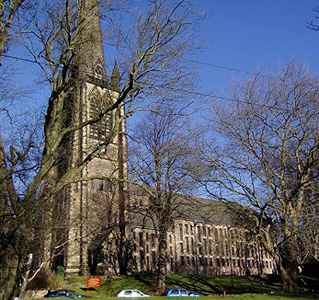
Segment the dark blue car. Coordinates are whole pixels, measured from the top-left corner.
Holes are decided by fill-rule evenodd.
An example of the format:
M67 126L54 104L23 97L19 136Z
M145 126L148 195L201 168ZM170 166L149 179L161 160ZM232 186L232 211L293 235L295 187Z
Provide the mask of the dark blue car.
M45 298L91 298L88 296L80 295L74 291L66 289L61 289L63 290L56 290L54 291L48 290L47 294L44 295Z
M165 295L169 297L198 297L203 296L203 295L191 292L183 288L171 288L173 289L169 289Z

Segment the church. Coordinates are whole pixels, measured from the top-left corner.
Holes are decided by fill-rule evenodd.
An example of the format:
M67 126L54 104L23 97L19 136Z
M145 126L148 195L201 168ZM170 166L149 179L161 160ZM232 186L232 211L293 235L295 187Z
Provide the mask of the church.
M53 215L51 238L45 241L45 253L52 269L62 266L67 276L88 275L100 275L111 276L124 273L155 272L158 259L158 250L157 232L150 219L146 217L149 196L127 184L127 153L126 126L123 105L115 110L111 110L97 122L89 122L112 105L120 92L120 75L116 63L112 69L111 76L107 76L102 37L98 8L94 7L88 17L90 21L86 29L89 37L78 50L76 61L69 75L73 82L72 87L68 93L68 105L65 109L67 117L65 122L87 124L66 138L64 147L60 149L63 158L57 165L55 170L56 176L62 176L66 170L76 165L77 161L85 159L98 147L100 152L98 156L91 160L81 174L81 180L70 184L53 197ZM181 202L193 201L197 206L196 210L183 218L176 218L167 233L166 266L166 273L193 274L240 275L255 274L270 274L277 271L274 261L260 244L256 243L246 225L247 220L237 205L218 202L179 194ZM101 144L108 144L105 148L99 148Z

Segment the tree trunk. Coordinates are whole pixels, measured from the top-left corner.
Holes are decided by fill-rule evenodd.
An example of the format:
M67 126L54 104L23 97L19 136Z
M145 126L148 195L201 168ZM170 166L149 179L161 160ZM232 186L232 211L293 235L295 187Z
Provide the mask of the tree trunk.
M0 272L1 276L0 277L0 300L7 300L11 299L15 296L16 284L18 281L18 277L19 259L9 247L8 249L7 247L5 255L1 255Z
M31 253L29 254L28 255L28 260L26 264L26 272L24 278L23 276L23 281L19 296L19 299L24 299L25 297L26 288L29 280L29 275L31 270L31 266L33 259L33 254Z
M158 251L159 255L158 263L157 278L157 284L156 289L159 294L161 294L165 292L166 288L165 278L166 274L166 255L167 251L166 250L167 246L166 235L166 230L163 230L163 232L160 232L159 235Z
M283 286L282 288L285 293L295 293L298 291L297 274L297 268L294 268L294 266L289 266L289 267L285 269L282 266L280 272L280 273L283 284Z
M123 141L122 122L119 123L118 146L118 157L119 179L118 186L119 192L118 190L119 196L119 223L120 237L118 253L118 257L119 269L120 275L127 276L128 258L128 252L126 240L126 231L125 208L125 203L124 180L124 157ZM122 117L119 110L118 112L118 118Z

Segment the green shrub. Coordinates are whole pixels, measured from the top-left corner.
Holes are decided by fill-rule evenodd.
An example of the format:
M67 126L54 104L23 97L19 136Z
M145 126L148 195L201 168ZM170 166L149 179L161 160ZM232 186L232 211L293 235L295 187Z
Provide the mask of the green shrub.
M57 266L57 269L56 274L60 276L64 276L64 274L65 270L63 266Z

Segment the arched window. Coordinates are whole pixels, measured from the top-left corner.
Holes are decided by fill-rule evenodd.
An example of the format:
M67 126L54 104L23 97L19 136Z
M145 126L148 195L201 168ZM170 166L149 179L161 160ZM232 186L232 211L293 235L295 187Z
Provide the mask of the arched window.
M112 112L105 114L102 118L102 114L111 106L112 102L110 96L108 92L101 94L97 88L94 88L91 92L89 96L89 118L94 119L101 116L100 120L94 123L90 124L90 137L99 140L104 140L111 132L113 124Z

